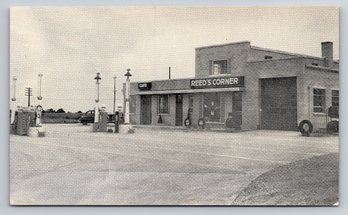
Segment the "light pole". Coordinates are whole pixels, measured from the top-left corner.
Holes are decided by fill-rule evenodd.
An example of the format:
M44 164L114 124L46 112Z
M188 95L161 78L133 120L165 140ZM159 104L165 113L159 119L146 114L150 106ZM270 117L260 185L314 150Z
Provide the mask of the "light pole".
M116 82L117 76L116 75L113 77L114 81L114 99L113 103L114 101L113 106L113 114L115 114L115 110L116 100Z
M16 85L17 77L15 76L14 75L12 79L13 83L13 97L11 99L12 101L16 101Z
M38 100L42 100L41 90L42 84L42 80L43 74L41 73L38 74L39 82L39 90L37 98Z
M25 92L25 96L29 97L28 98L28 107L30 107L30 98L32 95L32 88L28 87L29 88L26 88Z
M127 77L126 81L125 98L125 124L129 124L130 123L129 114L129 105L130 89L130 77L133 75L130 73L131 69L127 69L127 73L123 76L126 76Z
M98 105L99 101L99 89L100 83L99 81L101 80L100 73L97 73L95 78L94 79L96 80L97 92L97 96L95 100L96 103L95 112L94 122L97 123L99 122L99 109Z
M99 88L100 82L99 82L101 79L99 71L94 79L96 80L97 92L97 98L95 100L96 103L99 103Z
M16 76L14 76L12 77L13 87L13 94L11 100L14 103L16 100L16 83L17 79ZM12 105L12 109L11 106L10 104L10 125L14 119L15 110L11 110L14 109L15 105Z

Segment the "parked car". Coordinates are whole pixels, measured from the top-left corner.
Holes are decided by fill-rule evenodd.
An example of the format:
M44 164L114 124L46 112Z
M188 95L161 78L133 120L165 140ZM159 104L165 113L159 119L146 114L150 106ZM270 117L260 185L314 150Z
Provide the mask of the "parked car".
M94 121L94 114L95 116L94 110L91 110L87 111L82 117L81 115L80 121L83 125L87 125L89 123L93 123Z
M94 123L94 118L95 114L94 110L91 110L87 111L84 115L80 117L80 121L83 125L87 125L89 123ZM114 123L114 114L108 114L107 121L109 123ZM124 113L120 112L120 123L124 122L123 121L123 114Z

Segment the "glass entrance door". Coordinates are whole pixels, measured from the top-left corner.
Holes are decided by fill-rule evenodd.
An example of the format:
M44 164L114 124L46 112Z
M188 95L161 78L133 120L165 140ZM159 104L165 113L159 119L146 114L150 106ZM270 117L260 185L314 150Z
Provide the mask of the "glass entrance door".
M206 122L220 122L220 108L221 110L220 103L220 95L217 93L208 93L203 95L203 100L204 118Z

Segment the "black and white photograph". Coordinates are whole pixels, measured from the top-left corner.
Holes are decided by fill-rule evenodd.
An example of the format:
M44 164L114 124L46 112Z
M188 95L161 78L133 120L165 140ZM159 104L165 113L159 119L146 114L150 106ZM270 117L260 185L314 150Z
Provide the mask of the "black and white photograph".
M14 6L10 8L9 53L9 131L9 203L14 206L78 206L195 206L339 206L339 46L339 6L275 7L266 6L242 7L233 6L223 7L105 6Z

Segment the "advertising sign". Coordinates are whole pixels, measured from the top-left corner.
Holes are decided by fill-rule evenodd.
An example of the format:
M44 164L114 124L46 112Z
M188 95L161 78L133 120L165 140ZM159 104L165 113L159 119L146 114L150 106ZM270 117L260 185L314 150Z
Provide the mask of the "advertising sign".
M138 89L141 90L151 90L152 84L151 82L147 82L145 83L138 83Z
M227 77L217 77L211 78L195 79L191 79L190 82L190 88L192 89L196 89L215 88L223 88L240 87L244 86L244 76L240 76L234 77L229 76Z

